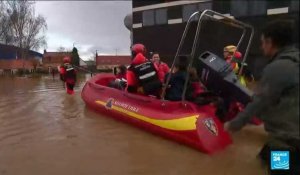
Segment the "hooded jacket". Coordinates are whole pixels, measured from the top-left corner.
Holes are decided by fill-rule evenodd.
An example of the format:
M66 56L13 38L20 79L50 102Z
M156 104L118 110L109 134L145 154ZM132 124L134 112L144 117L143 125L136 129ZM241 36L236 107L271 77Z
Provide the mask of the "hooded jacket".
M282 138L292 138L298 139L300 138L299 133L299 50L291 46L282 49L277 53L263 71L262 77L259 83L252 102L247 105L243 112L239 113L235 119L229 124L229 129L234 130L239 130L254 116L259 117L264 123L265 130L272 136Z

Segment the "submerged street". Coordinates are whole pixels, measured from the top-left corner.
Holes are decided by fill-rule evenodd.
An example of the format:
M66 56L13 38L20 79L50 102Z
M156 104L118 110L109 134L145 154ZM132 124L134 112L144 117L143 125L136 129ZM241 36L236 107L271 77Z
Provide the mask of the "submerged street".
M136 174L151 175L196 175L203 174L226 175L236 174L251 175L263 175L267 173L267 168L263 168L256 156L266 139L266 134L261 126L248 126L240 132L233 135L234 143L222 152L210 156L193 149L148 133L131 126L94 112L86 107L80 96L80 92L85 82L91 75L85 75L75 88L75 95L71 96L66 94L63 85L57 75L53 81L52 76L44 76L40 78L18 78L0 77L0 175L30 175L34 174L49 175L64 175L68 174L77 175L85 174L92 175L132 175Z

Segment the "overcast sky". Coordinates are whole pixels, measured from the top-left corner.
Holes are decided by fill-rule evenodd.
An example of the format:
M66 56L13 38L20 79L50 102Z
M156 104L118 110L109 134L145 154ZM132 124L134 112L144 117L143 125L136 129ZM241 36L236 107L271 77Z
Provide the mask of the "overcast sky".
M96 50L98 50L98 54L116 54L116 48L118 54L130 54L130 33L124 25L124 17L132 11L132 6L131 1L113 1L108 1L36 1L36 14L40 14L45 17L48 27L46 34L47 38L47 51L56 51L61 46L71 50L75 41L75 46L79 51L80 57L85 60L89 59L94 55ZM43 52L44 48L40 48L39 52Z

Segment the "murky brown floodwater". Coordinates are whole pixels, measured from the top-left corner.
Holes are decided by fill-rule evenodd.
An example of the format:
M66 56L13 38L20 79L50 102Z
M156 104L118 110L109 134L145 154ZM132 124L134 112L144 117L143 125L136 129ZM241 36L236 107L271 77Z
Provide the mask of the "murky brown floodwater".
M266 138L262 128L253 126L247 127L241 132L234 135L235 143L222 152L215 155L209 156L190 148L161 138L96 113L86 108L80 96L80 91L85 80L84 78L77 87L75 96L70 96L66 94L58 77L53 81L52 77L32 78L8 78L0 77L0 175L137 175L141 174L146 175L258 175L266 175L266 171L255 157Z

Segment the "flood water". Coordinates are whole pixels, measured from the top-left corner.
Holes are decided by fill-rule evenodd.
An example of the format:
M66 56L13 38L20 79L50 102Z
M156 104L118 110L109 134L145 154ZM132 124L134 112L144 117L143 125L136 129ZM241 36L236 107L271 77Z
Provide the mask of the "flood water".
M80 96L80 91L89 75L82 78L76 88L74 96L66 95L62 83L57 76L54 81L50 75L39 78L9 78L0 77L0 175L141 175L260 175L267 174L266 168L262 167L256 156L267 137L261 126L248 126L240 132L233 135L234 143L225 150L212 156L207 155L193 149L153 135L92 111L86 107Z

